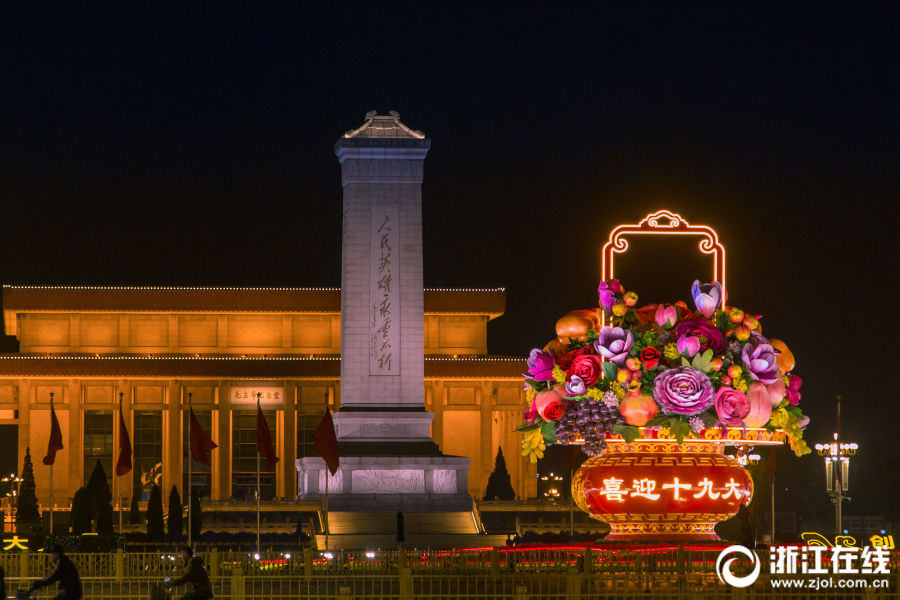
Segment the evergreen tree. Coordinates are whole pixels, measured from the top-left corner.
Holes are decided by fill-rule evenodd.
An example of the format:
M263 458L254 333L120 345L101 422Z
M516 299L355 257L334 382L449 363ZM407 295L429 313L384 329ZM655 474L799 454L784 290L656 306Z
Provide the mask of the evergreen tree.
M192 488L191 499L191 537L195 543L199 540L202 530L202 512L200 500L200 491L196 488Z
M26 451L22 474L22 480L19 486L16 508L16 521L17 525L33 525L40 522L40 514L36 494L36 489L33 466L30 454L30 448L26 446Z
M73 498L72 507L70 515L70 527L72 534L79 535L91 531L91 496L86 487L81 487L76 492Z
M174 540L178 538L182 535L184 526L183 519L183 508L177 487L173 485L170 493L168 509L167 528L169 538Z
M495 467L489 478L486 489L484 500L503 500L510 501L515 499L515 494L502 452L502 448L498 447L498 452L495 461Z
M111 503L111 494L105 471L100 461L98 459L88 481L87 488L92 498L92 518L95 522L95 531L100 534L109 534L113 533L113 511Z
M136 485L133 491L130 510L129 517L129 523L134 524L139 524L141 521L141 516L139 504L139 489Z
M158 485L154 484L151 489L150 495L147 508L147 533L151 540L156 541L163 541L165 533L163 519L161 491Z

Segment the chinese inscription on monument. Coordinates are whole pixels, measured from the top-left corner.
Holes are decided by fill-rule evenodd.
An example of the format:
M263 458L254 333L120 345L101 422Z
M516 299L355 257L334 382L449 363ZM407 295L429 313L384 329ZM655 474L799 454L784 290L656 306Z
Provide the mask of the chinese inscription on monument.
M370 375L399 375L399 332L400 314L399 283L395 275L400 271L397 264L399 245L399 210L395 207L373 207L371 215L370 290Z

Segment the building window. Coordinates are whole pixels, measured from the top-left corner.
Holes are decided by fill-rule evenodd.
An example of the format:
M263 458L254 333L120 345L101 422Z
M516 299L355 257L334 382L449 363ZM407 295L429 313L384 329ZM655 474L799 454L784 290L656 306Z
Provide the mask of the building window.
M135 411L133 415L133 468L135 486L146 483L150 485L157 482L157 476L161 475L162 457L162 417L161 412ZM149 487L146 491L149 499Z
M201 497L211 495L211 467L190 459L190 415L190 411L183 411L183 483L182 494L187 497L189 488L188 484L189 462L190 461L191 487L199 493ZM212 417L211 411L195 410L194 413L201 427L207 435L215 440L217 436L213 435L211 427ZM208 455L212 461L212 452Z
M92 472L98 459L104 470L109 484L112 472L113 440L113 411L84 411L84 433L83 476L85 484L89 481Z
M237 410L232 412L232 496L239 501L254 501L256 497L257 475L257 448L256 430L257 414L256 410ZM275 471L266 471L265 460L260 454L260 497L264 500L275 499ZM278 448L275 411L263 411L267 423L272 437L273 444Z
M322 415L298 415L297 420L297 458L301 458L311 456L318 456L314 446L313 434L322 419Z

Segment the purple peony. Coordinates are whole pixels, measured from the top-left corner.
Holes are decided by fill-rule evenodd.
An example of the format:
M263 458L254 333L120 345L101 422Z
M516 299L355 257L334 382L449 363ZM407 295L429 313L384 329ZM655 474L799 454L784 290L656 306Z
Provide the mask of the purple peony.
M752 379L760 381L765 384L770 384L775 382L779 376L779 370L774 349L770 344L760 341L765 338L760 337L756 338L751 337L743 347L741 355L741 361Z
M699 337L701 353L710 348L713 349L714 354L722 354L727 350L728 346L727 342L722 332L714 325L706 321L686 321L677 325L674 332L677 339L687 336Z
M701 285L698 279L694 281L691 291L696 308L704 317L709 318L714 314L717 308L722 302L722 285L718 282L713 282Z
M665 370L657 376L654 382L653 396L663 412L689 416L701 413L712 405L714 401L714 392L712 383L707 375L690 367L678 367Z
M715 411L721 423L727 426L737 426L741 425L744 419L750 414L751 408L750 400L743 392L727 386L723 386L716 393L714 400Z
M554 358L549 352L545 352L535 347L531 351L527 360L528 372L524 376L535 381L548 381L553 379Z
M614 279L607 282L601 281L598 287L598 296L602 307L607 310L611 309L615 302L615 294L623 290L619 280Z
M632 348L633 344L633 335L631 331L627 331L620 327L614 327L604 326L601 331L599 338L594 343L594 347L597 352L606 359L619 365L623 364Z

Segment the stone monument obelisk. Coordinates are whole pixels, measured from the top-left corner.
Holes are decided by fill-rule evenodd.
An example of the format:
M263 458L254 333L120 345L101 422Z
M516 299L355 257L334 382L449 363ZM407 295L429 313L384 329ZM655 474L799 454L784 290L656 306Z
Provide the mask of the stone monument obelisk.
M341 457L340 470L328 480L329 507L334 510L470 510L472 505L466 489L470 458L441 455L429 432L433 415L424 409L424 304L421 191L424 160L432 141L401 123L396 112L381 116L372 111L360 127L345 134L334 147L342 168L343 210L341 329L341 387L340 410L334 417ZM317 499L324 493L326 472L323 459L316 457L297 459L299 499Z

